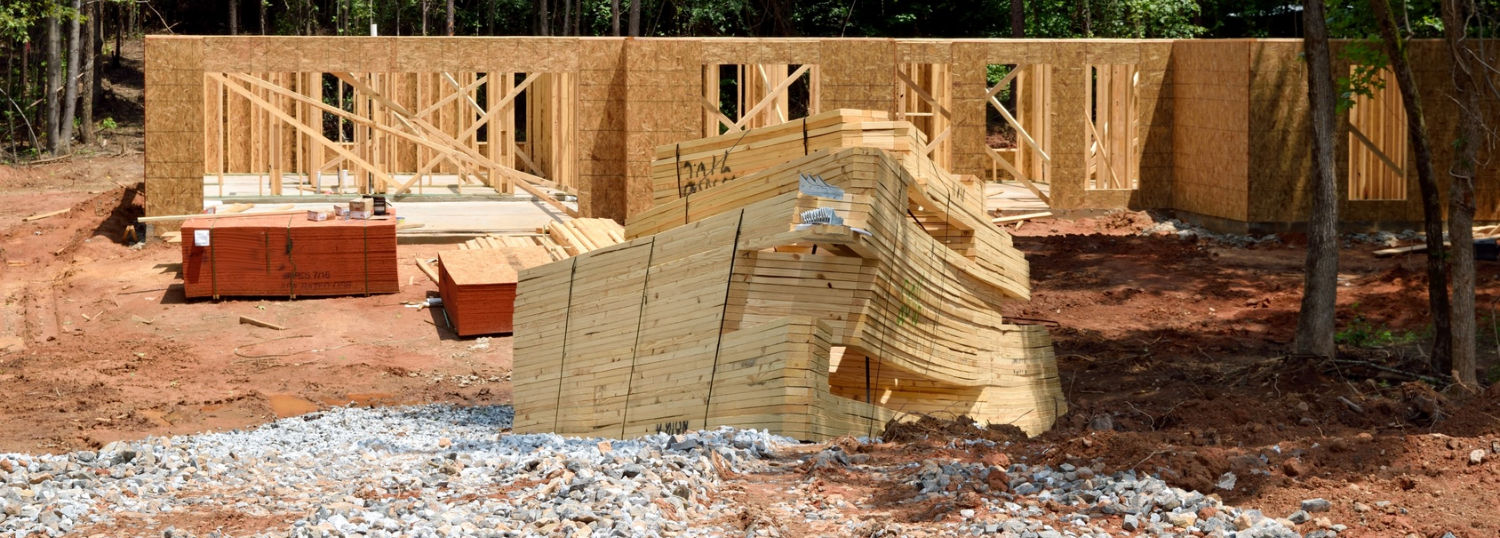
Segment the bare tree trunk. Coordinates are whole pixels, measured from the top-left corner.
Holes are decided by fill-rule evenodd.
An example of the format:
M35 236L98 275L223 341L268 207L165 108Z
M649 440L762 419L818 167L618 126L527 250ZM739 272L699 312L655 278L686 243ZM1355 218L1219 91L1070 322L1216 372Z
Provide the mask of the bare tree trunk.
M578 0L574 15L573 28L573 35L578 36L583 35L581 26L582 20L582 15L584 11L584 4L583 0Z
M1313 137L1314 163L1312 211L1308 223L1308 250L1305 265L1305 282L1295 341L1296 353L1332 358L1335 353L1335 311L1337 284L1338 250L1336 231L1338 204L1335 170L1335 98L1323 0L1307 0L1304 5L1304 37Z
M267 34L267 0L255 0L258 6L259 20L259 32L262 36Z
M1477 149L1484 141L1480 96L1483 89L1474 73L1474 52L1468 46L1467 26L1473 13L1473 6L1469 0L1443 0L1442 7L1444 33L1452 58L1453 91L1461 111L1456 130L1454 161L1450 167L1449 218L1449 234L1452 245L1451 261L1453 330L1452 373L1456 382L1477 391L1475 329L1475 274L1472 229L1475 208L1474 183L1477 166Z
M551 15L549 12L548 0L539 0L538 16L540 35L551 35L550 19Z
M630 0L630 5L628 21L628 28L629 36L636 37L640 35L640 27L641 9L640 5L643 0Z
M561 30L560 35L572 35L570 29L572 18L572 9L573 5L572 0L563 0L563 5Z
M1092 37L1091 20L1091 11L1090 0L1081 0L1080 6L1082 25L1082 35L1085 37Z
M71 144L74 132L73 124L76 117L76 113L78 94L78 79L80 71L79 65L81 56L80 43L80 22L76 14L81 11L81 0L73 0L72 5L75 16L71 17L69 26L67 72L64 84L65 93L63 114L61 118L61 135L59 140L63 154L71 151Z
M1437 372L1448 372L1451 368L1452 337L1449 298L1447 284L1446 255L1443 236L1444 228L1441 193L1435 179L1431 150L1425 124L1425 117L1418 88L1415 84L1404 41L1399 31L1388 0L1369 0L1398 84L1407 117L1409 139L1414 152L1418 183L1422 200L1427 249L1426 253L1429 305L1434 327L1434 340L1429 363Z
M228 15L229 35L237 35L239 32L239 18L238 14L239 6L239 0L228 0Z
M83 144L87 147L92 147L95 141L95 137L93 113L96 81L96 42L95 31L98 7L91 1L83 10L87 18L83 23L83 39L80 45L84 59L81 69L83 75L80 108L80 133Z
M1025 22L1025 13L1023 0L1010 0L1011 33L1013 38L1023 38L1025 34L1024 28Z
M91 15L94 23L93 62L92 100L96 105L103 102L103 49L105 37L104 6L101 2L95 2L91 11Z
M620 30L620 7L619 0L611 0L611 35L617 37L621 35Z
M117 5L116 9L115 46L112 55L112 66L116 68L120 67L123 43L124 19L125 18L123 5Z
M47 114L47 127L49 151L54 154L60 153L62 147L60 143L61 135L60 123L61 111L60 93L62 84L61 32L60 23L56 17L47 17L46 22L46 61L47 79L45 87L45 94Z
M429 0L421 0L421 15L422 19L421 24L421 35L426 36L428 35L428 30L427 26L429 17Z
M446 5L446 34L451 37L455 35L455 23L454 0L447 0Z

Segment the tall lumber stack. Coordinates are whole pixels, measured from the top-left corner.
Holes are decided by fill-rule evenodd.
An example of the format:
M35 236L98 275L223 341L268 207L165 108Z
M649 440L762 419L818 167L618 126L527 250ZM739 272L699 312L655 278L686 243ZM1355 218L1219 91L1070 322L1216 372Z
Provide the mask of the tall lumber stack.
M293 215L247 216L189 219L182 224L183 277L185 294L188 298L235 296L322 296L395 293L399 291L396 258L396 221L390 220L308 221L305 212Z
M1028 265L1006 234L990 224L975 186L937 168L919 152L892 149L921 141L905 122L861 121L877 114L837 111L808 119L827 133L883 133L876 148L832 144L803 153L799 126L795 144L744 145L744 140L776 140L759 131L786 130L784 125L664 147L658 152L729 150L729 163L768 163L747 174L696 192L671 190L652 208L627 224L624 242L521 272L516 302L515 383L516 431L621 436L735 425L812 440L850 434L878 435L886 421L920 414L967 415L983 423L1012 423L1031 433L1043 432L1067 408L1059 388L1050 338L1043 327L1008 325L1000 317L1001 302L1029 298ZM802 223L803 214L832 210L843 223ZM818 175L835 190L801 182L802 174Z

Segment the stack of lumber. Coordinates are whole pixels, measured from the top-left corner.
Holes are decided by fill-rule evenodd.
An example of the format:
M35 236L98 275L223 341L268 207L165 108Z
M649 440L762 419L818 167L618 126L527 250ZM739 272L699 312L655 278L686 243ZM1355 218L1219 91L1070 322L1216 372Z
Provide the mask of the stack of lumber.
M999 313L1004 302L1029 298L1028 265L1005 232L991 225L973 185L935 168L920 155L877 148L833 148L770 164L749 175L659 205L628 223L624 243L522 271L516 302L514 396L517 432L626 436L734 425L812 440L848 435L878 435L888 419L910 419L920 414L967 415L982 423L1013 424L1032 434L1046 430L1065 409L1050 339L1044 327L1006 324ZM815 173L837 189L805 189L798 177ZM813 210L836 213L842 223L801 222ZM857 132L858 126L840 126L839 132Z
M559 222L548 223L538 233L550 238L571 256L624 242L623 227L613 220L605 218L578 218Z
M828 149L859 147L884 149L898 155L918 154L926 145L926 136L909 123L892 121L886 112L838 109L772 126L658 147L651 169L654 204L659 204L699 192L790 160Z
M577 254L594 250L619 243L624 240L624 228L611 219L597 218L580 218L550 223L538 229L534 235L489 235L470 240L460 245L461 249L507 248L539 246L552 251L554 259L561 259Z
M398 292L396 220L333 220L317 222L307 220L305 211L290 215L244 216L187 219L182 226L183 279L185 295L190 298L236 296L325 296Z
M445 251L439 254L439 289L448 321L458 335L465 337L488 334L511 333L513 325L513 306L519 270L553 262L551 251L541 246L506 247Z
M466 241L459 245L459 250L501 249L524 248L542 248L549 254L552 262L569 257L569 254L547 236L538 234L516 235L499 235L491 234Z

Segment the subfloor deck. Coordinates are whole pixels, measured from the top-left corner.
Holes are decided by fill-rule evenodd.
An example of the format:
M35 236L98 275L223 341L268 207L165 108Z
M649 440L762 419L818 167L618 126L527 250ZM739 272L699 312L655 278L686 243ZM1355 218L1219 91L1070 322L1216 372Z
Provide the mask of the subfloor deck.
M210 175L204 178L204 198L231 199L238 200L252 198L345 195L358 194L358 179L353 175L346 175L342 182L337 174L327 174L315 179L298 174L284 174L279 192L271 186L270 176L237 174L224 176ZM486 196L495 197L509 195L481 183L465 182L455 175L432 174L413 185L403 197L438 196ZM405 182L412 176L408 175L392 175L396 181Z
M392 203L398 217L406 223L420 223L423 227L398 230L398 238L404 243L445 242L459 242L475 236L490 234L500 235L531 234L546 223L567 219L562 213L540 201L511 201L477 200L475 201L408 202ZM334 203L321 201L308 203L259 204L245 214L281 209L290 204L291 209L330 210ZM220 205L220 200L208 200L204 206Z

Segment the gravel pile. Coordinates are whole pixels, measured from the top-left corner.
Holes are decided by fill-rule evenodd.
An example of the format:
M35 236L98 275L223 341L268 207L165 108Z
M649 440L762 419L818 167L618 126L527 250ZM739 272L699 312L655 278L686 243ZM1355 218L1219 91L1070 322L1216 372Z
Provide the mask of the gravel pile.
M1017 463L1002 467L973 462L931 459L895 467L863 464L862 454L845 455L835 447L811 457L815 467L826 468L840 466L872 475L892 477L915 491L903 504L930 506L931 522L867 524L844 522L842 533L857 536L994 536L1036 538L1135 536L1205 536L1227 538L1276 538L1301 536L1291 526L1306 521L1306 510L1327 510L1327 500L1309 500L1289 520L1269 517L1256 510L1227 506L1215 497L1171 487L1154 476L1139 476L1133 471L1102 475L1094 468L1064 464L1055 468ZM784 510L789 516L799 512L813 519L829 517L816 511L829 503L813 492L798 492L799 503ZM1329 524L1329 528L1312 531L1308 536L1333 538L1346 527ZM1219 482L1221 487L1234 488L1235 478L1228 472ZM935 522L940 530L930 532Z
M252 430L109 444L97 453L81 452L61 456L0 454L0 536L112 533L109 524L130 518L150 527L168 524L181 514L234 513L253 518L283 516L291 524L271 534L281 536L506 536L539 535L652 536L674 533L709 534L716 530L704 525L727 507L713 500L721 472L755 471L762 455L787 440L758 432L727 429L676 436L655 435L627 441L580 440L551 435L501 435L513 420L511 408L432 406L366 409L348 408L283 420Z
M1166 219L1155 223L1139 232L1140 236L1174 236L1180 239L1189 240L1203 239L1213 242L1241 248L1264 244L1275 244L1280 242L1279 237L1275 234L1269 234L1258 237L1247 235L1214 233L1202 227L1183 222L1176 219Z
M1281 521L1224 505L1214 498L1169 487L1158 479L1128 472L1105 476L1090 467L1013 465L1003 468L978 463L932 461L870 466L867 454L848 455L835 446L797 461L769 461L770 454L794 441L760 432L724 429L673 436L662 434L621 441L501 433L511 425L511 408L431 405L395 408L345 408L277 421L253 430L113 443L99 451L57 455L0 454L0 536L125 535L151 528L154 535L193 536L171 527L189 522L202 530L204 518L261 522L251 530L232 529L225 534L283 536L788 536L788 522L809 522L840 535L876 536L975 535L1051 538L1129 534L1258 537L1298 536ZM902 502L944 505L928 523L899 524L868 517L869 505L819 494L818 471L861 472L916 491ZM718 494L741 473L800 473L766 513L748 522L735 494ZM1327 508L1304 503L1308 513Z

